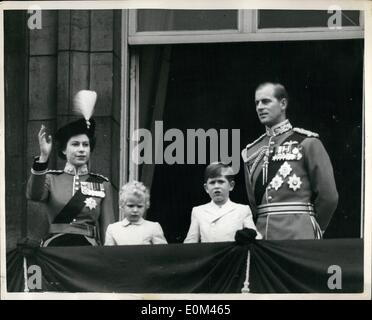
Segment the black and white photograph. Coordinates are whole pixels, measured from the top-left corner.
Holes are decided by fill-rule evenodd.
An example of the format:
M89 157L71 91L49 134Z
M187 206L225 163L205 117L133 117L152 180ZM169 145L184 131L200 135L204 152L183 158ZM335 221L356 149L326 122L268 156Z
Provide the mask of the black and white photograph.
M2 39L1 108L0 134L2 138L1 175L1 299L7 299L95 299L226 299L243 300L266 299L371 299L371 203L368 197L371 145L367 138L371 125L371 68L370 33L372 5L369 1L328 1L314 3L278 1L184 2L131 1L95 2L30 1L27 5L5 0L1 5ZM230 314L228 306L216 303L205 309L189 309L191 313ZM142 314L158 314L149 306Z

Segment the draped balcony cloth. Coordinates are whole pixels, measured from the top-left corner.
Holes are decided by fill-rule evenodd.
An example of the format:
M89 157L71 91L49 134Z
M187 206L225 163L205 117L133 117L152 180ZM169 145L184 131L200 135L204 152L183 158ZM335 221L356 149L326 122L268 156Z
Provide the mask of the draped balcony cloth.
M42 289L29 291L90 292L144 293L240 293L246 279L247 261L247 254L250 249L249 285L252 293L363 293L363 239L333 239L329 240L266 241L262 240L254 242L249 245L238 245L234 242L191 244L177 244L146 246L80 247L57 247L35 248L31 254L27 256L27 266L36 265L40 267L42 275ZM7 253L7 292L23 292L24 284L23 253L16 249ZM327 284L332 276L338 279L341 289L330 289ZM335 274L331 266L336 266L341 273Z

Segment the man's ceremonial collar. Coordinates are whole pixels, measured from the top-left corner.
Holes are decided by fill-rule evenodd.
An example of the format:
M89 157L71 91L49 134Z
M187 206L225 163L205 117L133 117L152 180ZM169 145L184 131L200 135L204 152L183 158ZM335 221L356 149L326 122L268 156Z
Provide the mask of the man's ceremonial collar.
M287 119L282 122L270 128L268 127L266 127L266 134L269 136L275 136L280 135L292 129L292 125L290 123L288 119Z
M87 175L88 173L88 168L86 164L83 165L76 170L75 166L74 166L68 162L67 162L64 169L64 172L71 175Z

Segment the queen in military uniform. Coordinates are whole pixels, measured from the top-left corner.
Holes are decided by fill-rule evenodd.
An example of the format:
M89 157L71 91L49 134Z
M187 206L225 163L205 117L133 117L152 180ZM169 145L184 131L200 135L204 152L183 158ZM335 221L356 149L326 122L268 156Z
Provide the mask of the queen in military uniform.
M288 103L288 96L284 86L278 83L265 83L258 86L255 95L256 110L259 120L266 128L266 133L248 145L241 151L244 164L247 192L252 211L256 219L256 226L265 239L272 240L295 239L321 239L338 204L338 196L331 161L318 135L310 131L298 128L294 128L286 117L286 111Z
M58 156L67 161L63 170L48 170L48 162L52 148L52 137L47 135L46 128L42 125L38 135L40 150L40 156L35 158L27 187L27 198L36 201L41 201L46 203L50 225L49 234L43 242L43 246L70 246L101 245L105 242L103 238L108 225L114 222L114 216L111 185L106 177L88 171L88 163L95 146L95 121L88 116L68 124L59 129L54 136L58 151Z

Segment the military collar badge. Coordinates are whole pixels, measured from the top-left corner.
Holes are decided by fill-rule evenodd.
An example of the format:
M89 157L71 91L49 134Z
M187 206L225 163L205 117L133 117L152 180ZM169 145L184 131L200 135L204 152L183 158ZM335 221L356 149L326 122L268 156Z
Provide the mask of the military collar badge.
M68 162L67 162L64 169L64 172L69 174L72 175L87 175L88 173L88 168L86 164L84 165L83 165L76 170L75 166L74 166Z
M293 128L288 119L270 128L266 127L266 134L269 136L275 136L280 135L292 129Z

